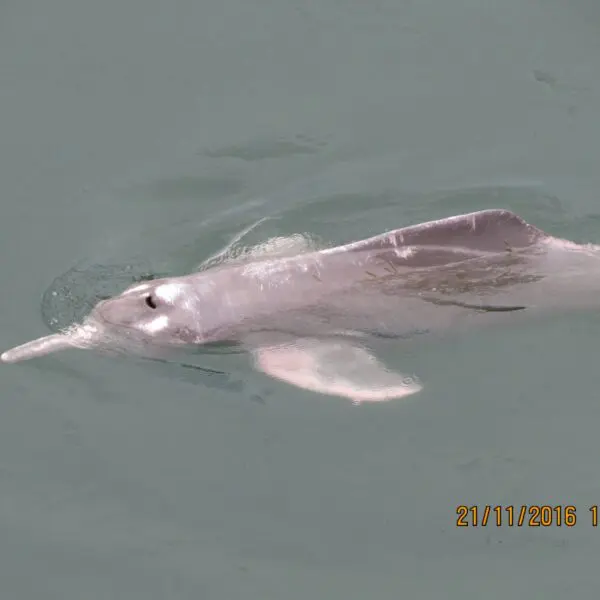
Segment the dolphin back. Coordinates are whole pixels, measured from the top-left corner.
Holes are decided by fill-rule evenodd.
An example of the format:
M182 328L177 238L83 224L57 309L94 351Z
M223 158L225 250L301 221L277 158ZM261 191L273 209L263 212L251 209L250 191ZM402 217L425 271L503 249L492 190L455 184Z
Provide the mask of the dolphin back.
M541 230L529 224L520 217L510 211L501 209L490 209L431 221L399 229L348 245L346 249L359 251L392 249L407 246L427 247L431 246L441 249L466 249L485 253L527 248L550 236Z

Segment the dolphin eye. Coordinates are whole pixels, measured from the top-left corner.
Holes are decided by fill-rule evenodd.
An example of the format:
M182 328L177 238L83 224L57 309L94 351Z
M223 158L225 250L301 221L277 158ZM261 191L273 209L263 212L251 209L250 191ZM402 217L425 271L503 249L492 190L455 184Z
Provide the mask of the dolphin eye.
M152 309L156 309L157 307L157 305L153 296L152 295L148 295L145 297L145 301L146 305Z

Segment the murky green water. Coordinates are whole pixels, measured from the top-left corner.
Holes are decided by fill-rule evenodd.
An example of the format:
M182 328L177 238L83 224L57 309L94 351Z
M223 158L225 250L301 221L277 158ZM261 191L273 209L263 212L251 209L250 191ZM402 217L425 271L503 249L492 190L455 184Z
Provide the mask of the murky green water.
M0 4L0 334L3 349L48 332L49 317L64 317L73 306L59 297L50 315L42 313L42 294L71 268L132 264L162 272L186 272L223 246L237 231L265 216L264 236L308 232L331 244L433 218L491 207L508 207L538 226L565 238L600 242L600 118L600 9L590 0L507 1L210 0L202 2L27 0ZM0 369L0 587L5 598L249 599L590 598L598 594L598 534L588 508L600 503L598 360L599 317L571 315L553 321L400 346L390 359L424 379L425 391L405 402L355 408L344 401L302 392L252 372L245 356L211 356L206 366L225 374L210 374L166 365L71 352ZM576 505L576 527L456 527L458 505ZM86 286L71 278L72 297L85 296ZM108 276L104 290L120 282Z

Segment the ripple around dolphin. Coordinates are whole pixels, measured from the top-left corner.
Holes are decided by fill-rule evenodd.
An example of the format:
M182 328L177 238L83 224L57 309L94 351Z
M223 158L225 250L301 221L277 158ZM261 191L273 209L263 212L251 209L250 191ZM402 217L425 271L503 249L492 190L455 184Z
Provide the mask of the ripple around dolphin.
M162 275L152 272L149 264L141 264L76 266L56 277L42 295L41 308L42 319L49 329L55 332L61 331L72 323L81 321L99 301L114 296L133 283L157 278Z
M323 147L327 145L325 141L315 140L307 136L297 135L292 139L281 138L279 139L264 139L254 140L243 143L221 148L203 151L205 155L211 158L233 158L248 161L258 161L268 159L276 159L303 154L317 154Z

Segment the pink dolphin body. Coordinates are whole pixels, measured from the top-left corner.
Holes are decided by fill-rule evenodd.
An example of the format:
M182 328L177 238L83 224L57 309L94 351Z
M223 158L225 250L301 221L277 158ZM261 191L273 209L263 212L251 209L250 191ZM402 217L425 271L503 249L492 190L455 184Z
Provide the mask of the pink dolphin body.
M7 364L70 348L93 348L128 351L149 356L158 349L226 342L238 343L253 354L255 367L271 376L305 389L350 398L353 402L382 401L414 394L423 387L417 378L390 370L369 350L369 339L403 337L415 330L437 330L459 324L516 319L518 315L552 309L596 307L600 302L600 246L578 244L554 238L507 210L486 210L411 226L338 247L283 257L264 256L241 263L224 263L213 268L179 277L165 278L134 285L116 297L99 302L83 323L3 352L0 358Z

